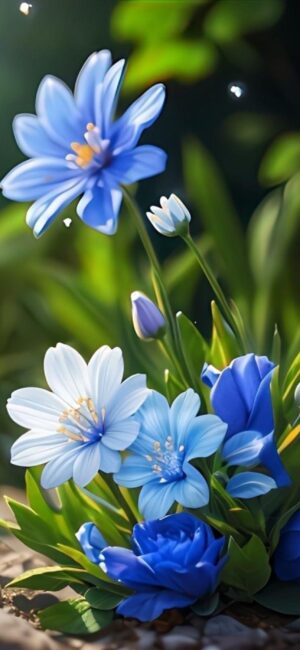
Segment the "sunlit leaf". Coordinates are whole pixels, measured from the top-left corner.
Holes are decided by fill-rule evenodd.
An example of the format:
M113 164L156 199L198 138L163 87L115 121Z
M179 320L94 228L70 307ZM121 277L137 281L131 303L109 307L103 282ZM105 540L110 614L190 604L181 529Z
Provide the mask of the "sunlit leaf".
M223 0L219 0L211 9L208 13L205 20L204 27L206 34L220 43L225 43L242 35L254 31L267 28L273 26L281 16L284 6L281 0L253 0L249 1Z

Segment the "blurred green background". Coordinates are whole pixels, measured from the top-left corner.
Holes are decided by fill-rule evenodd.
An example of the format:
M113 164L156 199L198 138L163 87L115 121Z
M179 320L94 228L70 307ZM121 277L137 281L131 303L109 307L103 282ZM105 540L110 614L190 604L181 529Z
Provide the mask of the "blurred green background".
M20 0L0 0L0 68L1 106L0 137L1 145L0 168L1 176L22 159L10 130L14 114L34 111L35 90L45 73L56 74L72 86L83 60L94 50L111 48L114 58L129 57L127 76L121 96L120 110L153 82L166 81L169 99L159 120L144 137L144 141L162 146L170 156L165 174L143 182L136 193L143 212L162 195L174 191L187 203L193 214L192 229L199 246L208 257L228 294L235 300L253 334L255 352L270 354L275 323L278 327L285 352L299 350L300 130L300 64L299 33L300 3L296 0L79 0L33 0L28 16L19 11ZM153 344L145 345L136 339L130 324L130 292L137 289L152 295L148 266L129 215L123 210L117 235L111 239L86 228L70 207L38 242L25 224L26 206L11 203L0 197L0 464L1 482L18 482L23 474L8 464L11 439L22 431L6 416L5 401L15 387L43 384L42 365L45 349L60 340L71 343L87 356L103 343L120 345L124 350L128 373L143 370L151 372L157 387L161 384L164 364ZM178 240L166 240L150 232L161 260L175 310L182 309L209 337L211 293L189 254ZM62 220L71 216L72 224L68 229Z

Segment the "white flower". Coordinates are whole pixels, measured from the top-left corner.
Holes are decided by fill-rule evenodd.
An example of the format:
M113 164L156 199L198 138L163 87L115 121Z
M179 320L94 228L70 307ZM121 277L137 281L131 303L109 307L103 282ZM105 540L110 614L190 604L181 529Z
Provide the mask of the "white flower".
M169 198L162 196L160 199L160 207L155 206L151 206L150 211L146 213L149 220L156 230L161 234L167 236L175 236L185 234L188 232L188 225L191 219L191 216L188 210L184 204L175 194L171 194Z

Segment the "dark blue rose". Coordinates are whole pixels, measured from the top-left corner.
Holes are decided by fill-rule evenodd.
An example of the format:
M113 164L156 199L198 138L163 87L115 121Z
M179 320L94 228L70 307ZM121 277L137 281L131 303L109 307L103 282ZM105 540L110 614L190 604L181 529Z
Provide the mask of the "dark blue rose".
M229 481L227 489L234 497L249 498L267 493L271 489L288 486L291 482L278 453L274 438L274 421L272 404L271 385L272 376L275 366L266 356L258 356L252 353L234 359L229 366L220 371L210 365L205 364L202 374L202 379L211 389L210 397L212 406L215 412L228 426L223 449L223 457L229 466L253 467L257 465L262 465L268 469L273 479L254 473L240 474L235 476L233 481Z
M82 525L76 534L76 536L82 548L88 559L95 563L99 564L99 556L100 552L107 544L105 539L95 525L91 522L87 522Z
M120 604L117 611L124 616L136 618L141 621L149 621L159 617L164 610L176 607L184 607L209 596L216 590L221 570L227 558L221 556L224 545L224 536L216 539L211 528L190 514L179 513L156 520L138 524L134 527L132 539L133 550L117 547L106 547L100 555L100 566L110 577L123 583L135 592Z
M280 540L274 555L274 570L278 578L283 581L295 581L300 582L300 509L291 518L281 531Z

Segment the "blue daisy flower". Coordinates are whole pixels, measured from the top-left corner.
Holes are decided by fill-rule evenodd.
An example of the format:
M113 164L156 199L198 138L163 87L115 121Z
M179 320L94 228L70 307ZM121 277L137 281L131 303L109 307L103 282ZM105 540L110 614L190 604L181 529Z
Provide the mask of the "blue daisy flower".
M136 146L144 129L149 127L159 116L165 100L165 88L161 83L152 86L128 108L122 116L114 121L114 115L125 69L125 61L121 60L112 66L110 51L102 50L91 55L82 67L75 85L74 95L62 81L48 74L39 85L36 100L36 115L22 114L14 118L13 128L16 140L21 150L30 160L21 163L5 176L1 185L4 196L15 201L34 201L27 213L27 223L33 230L36 237L42 236L58 214L74 200L81 196L77 209L78 215L86 224L99 231L111 235L115 233L122 199L122 184L129 184L162 172L166 164L166 153L161 149L151 145Z

